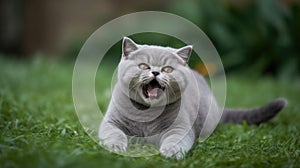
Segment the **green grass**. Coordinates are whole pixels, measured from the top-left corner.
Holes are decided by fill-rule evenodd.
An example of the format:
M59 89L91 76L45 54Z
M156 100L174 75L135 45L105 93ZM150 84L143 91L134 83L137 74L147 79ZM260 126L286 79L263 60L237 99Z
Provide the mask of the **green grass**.
M36 59L21 62L0 58L0 167L227 167L300 167L300 103L300 83L280 81L270 78L249 79L245 77L231 76L227 77L228 84L227 105L233 107L250 107L260 105L278 97L286 97L289 102L287 108L269 123L256 126L225 124L219 125L213 135L202 143L196 143L191 151L185 156L184 160L179 161L164 158L158 155L145 158L138 158L126 157L111 153L97 145L83 130L78 120L73 106L71 88L73 64L69 63L62 63L48 62L42 59ZM102 110L106 108L109 98L106 94L110 86L111 73L108 68L103 70L97 79L97 98L102 97L98 101L99 105Z

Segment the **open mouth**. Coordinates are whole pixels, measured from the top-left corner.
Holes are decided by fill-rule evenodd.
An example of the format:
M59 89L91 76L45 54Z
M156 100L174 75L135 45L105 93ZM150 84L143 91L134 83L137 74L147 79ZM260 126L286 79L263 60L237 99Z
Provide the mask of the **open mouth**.
M165 89L164 87L160 85L158 81L155 79L152 80L148 83L144 85L143 86L143 92L146 98L158 98L161 94L162 96L162 94Z

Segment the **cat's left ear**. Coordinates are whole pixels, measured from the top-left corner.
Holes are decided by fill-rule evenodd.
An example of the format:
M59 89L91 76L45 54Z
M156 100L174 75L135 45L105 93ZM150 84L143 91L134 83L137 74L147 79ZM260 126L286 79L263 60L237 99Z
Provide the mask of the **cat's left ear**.
M180 58L181 57L185 62L186 63L188 63L188 61L191 55L193 47L191 45L187 45L187 46L181 48L176 51L176 52Z
M131 52L136 51L138 48L137 44L134 41L127 37L123 37L122 48L122 54L127 60L127 58Z

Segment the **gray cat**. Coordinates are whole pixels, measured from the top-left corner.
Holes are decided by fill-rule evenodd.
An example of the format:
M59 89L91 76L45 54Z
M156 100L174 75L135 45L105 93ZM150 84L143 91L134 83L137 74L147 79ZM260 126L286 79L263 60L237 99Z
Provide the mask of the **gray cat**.
M218 107L217 103L209 87L202 76L188 67L187 63L192 51L192 47L188 46L178 49L148 45L139 45L127 37L124 37L122 47L122 57L118 67L118 79L114 89L108 109L101 123L99 131L100 143L110 150L116 152L125 152L130 137L141 137L143 143L150 143L158 146L160 153L166 157L174 157L178 159L182 159L185 153L190 150L196 139L203 139L211 133L221 118L221 122L225 122L240 123L245 121L249 124L258 124L267 121L273 117L285 106L286 102L284 99L277 99L262 107L254 109L246 110L223 109Z

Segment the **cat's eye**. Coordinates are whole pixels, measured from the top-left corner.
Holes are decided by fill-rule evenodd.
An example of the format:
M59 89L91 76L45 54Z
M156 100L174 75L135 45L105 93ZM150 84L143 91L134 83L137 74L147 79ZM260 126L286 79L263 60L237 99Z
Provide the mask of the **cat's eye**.
M174 68L173 70L173 67L169 66L165 66L167 67L162 68L162 71L166 73L170 73L173 72Z
M139 68L143 70L146 70L151 68L146 64L144 63L141 63L140 65L139 63Z

